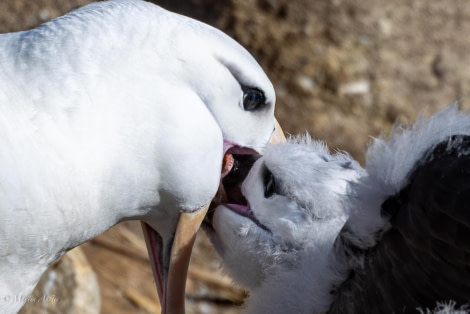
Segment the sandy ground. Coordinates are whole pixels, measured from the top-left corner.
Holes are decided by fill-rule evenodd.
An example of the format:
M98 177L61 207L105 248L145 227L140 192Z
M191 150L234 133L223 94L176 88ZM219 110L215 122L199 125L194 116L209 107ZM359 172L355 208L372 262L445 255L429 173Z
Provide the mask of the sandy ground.
M394 121L413 122L420 112L428 113L457 100L467 109L470 92L470 40L470 3L464 0L432 1L423 0L405 1L370 0L299 1L277 0L218 1L214 0L172 1L155 1L168 8L207 22L225 31L245 46L259 61L273 81L278 97L276 115L286 131L291 134L308 131L318 138L325 139L332 149L345 149L362 161L364 150L371 137L387 132ZM157 310L153 304L146 301L157 299L148 262L142 252L139 225L127 224L113 229L84 246L84 250L99 279L102 301L101 313L145 313ZM216 270L219 262L204 237L200 237L194 254L188 287L188 313L238 313L238 308L232 303L244 295ZM5 0L0 3L0 31L6 32L27 29L90 1L86 0Z

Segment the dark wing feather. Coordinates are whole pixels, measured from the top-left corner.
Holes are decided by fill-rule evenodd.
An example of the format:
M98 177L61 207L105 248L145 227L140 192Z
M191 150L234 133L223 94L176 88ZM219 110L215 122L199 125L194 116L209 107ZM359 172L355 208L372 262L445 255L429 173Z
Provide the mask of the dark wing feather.
M364 254L364 266L352 271L349 278L335 293L335 297L329 312L334 313L391 313L416 312L417 308L434 309L437 302L455 301L457 305L470 304L470 136L453 136L428 151L409 176L409 184L398 194L387 199L383 204L381 213L390 219L391 227L374 248L364 251L357 249L355 254ZM337 241L343 241L343 245L348 245L343 236ZM348 252L355 252L349 248Z

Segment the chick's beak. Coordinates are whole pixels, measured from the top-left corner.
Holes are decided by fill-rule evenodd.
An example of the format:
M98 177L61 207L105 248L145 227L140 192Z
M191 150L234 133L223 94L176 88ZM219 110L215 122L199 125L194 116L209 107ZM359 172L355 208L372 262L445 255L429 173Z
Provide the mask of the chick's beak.
M147 246L161 304L162 314L183 314L185 311L184 303L185 299L185 290L186 280L190 258L197 232L206 214L210 204L192 212L180 212L173 238L165 240L151 227L143 221L142 226ZM275 127L270 139L270 143L281 143L287 141L279 124L275 119Z

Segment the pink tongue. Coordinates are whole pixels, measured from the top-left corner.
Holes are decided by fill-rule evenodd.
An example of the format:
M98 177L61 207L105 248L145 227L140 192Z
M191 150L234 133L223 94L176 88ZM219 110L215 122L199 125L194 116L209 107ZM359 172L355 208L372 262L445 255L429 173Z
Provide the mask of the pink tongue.
M228 204L231 208L238 212L246 214L251 213L251 212L248 207L243 205L237 204Z

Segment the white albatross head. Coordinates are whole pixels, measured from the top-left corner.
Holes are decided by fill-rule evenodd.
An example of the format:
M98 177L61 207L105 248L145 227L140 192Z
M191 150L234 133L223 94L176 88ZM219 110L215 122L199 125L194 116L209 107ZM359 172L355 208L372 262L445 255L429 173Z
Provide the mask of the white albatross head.
M31 275L27 285L0 285L0 292L28 295L44 269L69 249L90 239L122 220L141 219L164 313L184 311L184 291L187 268L194 237L207 208L218 189L222 172L227 173L231 167L230 162L222 167L222 159L234 153L252 154L263 150L267 142L280 140L283 136L274 119L275 96L273 86L259 65L247 51L225 34L205 24L167 11L147 2L135 0L115 0L94 3L29 31L1 35L0 46L1 67L0 72L0 135L2 172L0 214L8 216L8 220L0 220L0 243L4 253L0 260L10 272L6 279L25 273L28 263L37 263L24 245L38 251L41 257L41 265L27 271Z

